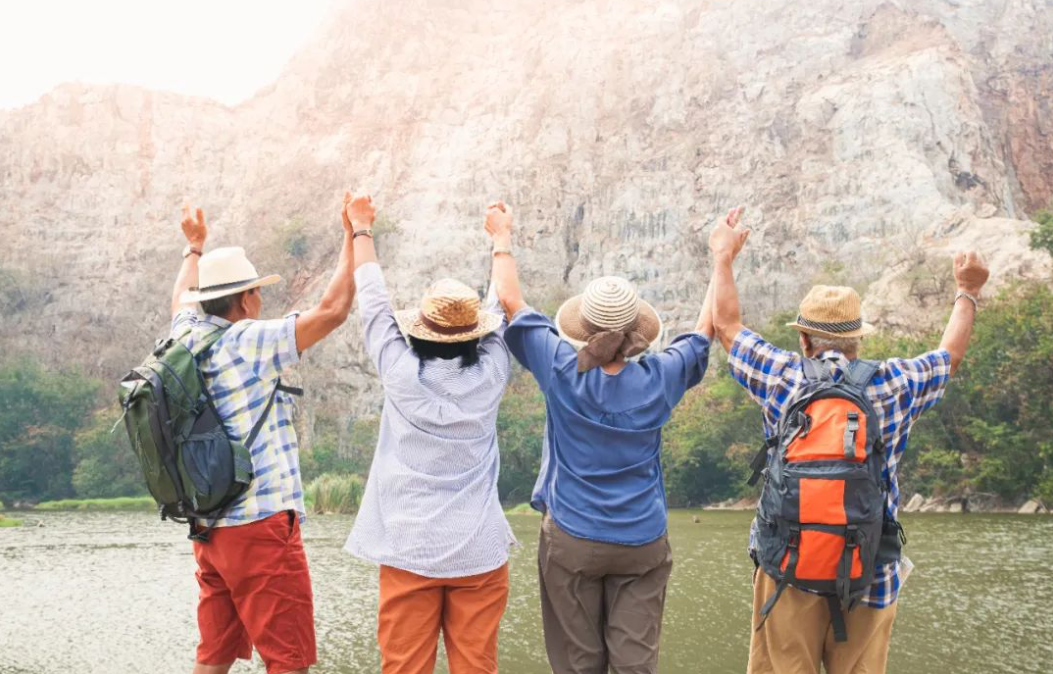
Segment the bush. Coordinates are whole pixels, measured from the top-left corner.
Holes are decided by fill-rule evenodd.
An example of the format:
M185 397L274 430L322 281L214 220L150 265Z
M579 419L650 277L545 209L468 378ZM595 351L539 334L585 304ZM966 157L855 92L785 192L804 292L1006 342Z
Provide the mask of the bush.
M20 520L11 518L7 518L2 514L0 514L0 528L10 528L22 526L23 522Z
M331 473L322 475L310 482L305 489L304 496L309 512L316 514L352 514L357 512L364 492L364 481L360 475L344 475Z
M89 511L134 511L138 510L149 511L156 510L157 506L152 497L146 496L133 497L104 498L96 499L66 499L39 503L34 509L46 511L66 511L70 510Z

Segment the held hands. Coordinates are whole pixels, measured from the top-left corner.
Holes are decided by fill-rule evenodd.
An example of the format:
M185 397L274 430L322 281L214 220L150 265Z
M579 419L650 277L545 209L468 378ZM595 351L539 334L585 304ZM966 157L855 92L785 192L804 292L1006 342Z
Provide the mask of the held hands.
M203 212L201 208L196 209L196 218L191 215L190 206L185 202L182 208L181 228L186 239L190 246L198 250L203 250L204 245L207 238L207 229L204 218Z
M723 222L717 224L711 231L709 239L709 247L715 259L724 257L734 260L743 247L750 233L750 230L739 226L744 207L740 206L730 210Z
M346 233L352 233L371 228L376 214L370 195L354 196L349 192L345 192L343 208L341 212L343 225Z
M982 256L976 252L970 251L957 253L954 258L954 275L958 289L979 298L981 289L988 279L990 272Z
M512 229L512 209L501 200L487 206L485 228L496 246L507 247L511 245Z

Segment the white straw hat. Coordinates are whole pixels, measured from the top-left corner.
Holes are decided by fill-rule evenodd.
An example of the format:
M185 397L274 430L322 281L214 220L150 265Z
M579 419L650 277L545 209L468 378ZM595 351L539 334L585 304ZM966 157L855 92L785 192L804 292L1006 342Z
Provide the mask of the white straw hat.
M223 247L210 251L201 257L199 263L199 285L183 293L179 298L182 303L196 303L239 293L243 291L274 284L281 281L280 275L271 275L260 277L252 263L248 260L242 247Z
M663 330L662 321L653 306L639 298L636 290L630 282L620 277L608 276L593 280L587 287L585 292L566 301L558 310L555 322L560 335L578 349L583 348L588 342L590 336L603 331L626 331L632 329L642 335L653 349L661 337Z

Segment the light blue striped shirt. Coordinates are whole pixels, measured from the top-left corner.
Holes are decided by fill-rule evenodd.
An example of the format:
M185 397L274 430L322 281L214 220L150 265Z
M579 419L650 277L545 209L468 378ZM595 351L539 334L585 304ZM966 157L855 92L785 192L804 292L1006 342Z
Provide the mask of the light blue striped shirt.
M436 579L470 576L494 570L507 563L509 546L515 542L498 498L499 455L496 426L499 405L510 374L511 356L501 337L506 323L496 332L480 339L478 364L462 369L459 360L419 360L398 327L379 264L369 263L356 270L355 277L366 348L381 377L385 395L378 442L362 503L345 549L363 559Z

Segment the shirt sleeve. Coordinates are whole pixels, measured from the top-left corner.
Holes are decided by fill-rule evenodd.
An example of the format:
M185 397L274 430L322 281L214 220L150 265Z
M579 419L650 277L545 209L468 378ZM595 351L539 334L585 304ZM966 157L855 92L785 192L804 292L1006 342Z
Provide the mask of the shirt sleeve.
M263 381L271 381L277 379L287 367L299 362L299 354L296 349L295 324L298 314L291 314L280 319L240 321L230 328L228 334L224 339L232 339L236 347L238 356L250 365L257 377Z
M670 407L675 407L687 390L700 383L708 366L710 340L700 333L687 333L677 337L664 351L653 357L662 371L666 397Z
M766 341L759 335L747 329L743 329L736 337L728 357L728 365L730 373L735 380L746 389L751 398L762 406L767 406L777 385L781 382L787 369L797 366L800 362L800 356L793 352L780 349Z
M183 308L172 319L169 336L174 338L196 325L199 319L198 313L194 310L189 308Z
M909 415L912 421L916 421L918 417L938 402L944 395L950 378L951 358L950 353L944 349L939 349L912 359L890 359L886 365L895 375L904 379L910 395Z
M367 263L355 270L355 278L366 349L382 379L398 359L408 352L409 348L396 320L382 271L378 263Z
M504 333L504 339L513 356L535 377L542 392L547 393L555 371L577 357L576 351L570 344L561 339L555 326L549 318L530 308L524 308L515 315Z

